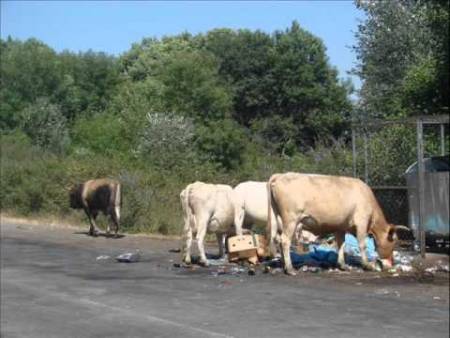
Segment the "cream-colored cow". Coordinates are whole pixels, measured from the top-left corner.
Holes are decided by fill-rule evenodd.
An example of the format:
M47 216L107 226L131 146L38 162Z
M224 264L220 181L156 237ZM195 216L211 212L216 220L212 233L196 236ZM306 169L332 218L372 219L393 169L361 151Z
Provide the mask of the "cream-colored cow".
M293 173L274 174L267 184L269 213L273 212L276 220L281 218L281 222L274 223L270 217L268 221L268 228L275 226L281 243L285 272L291 275L295 274L291 262L289 250L294 232L299 227L320 236L334 232L339 249L338 256L338 263L341 268L345 268L344 253L344 241L346 232L356 233L360 248L363 267L372 269L373 265L368 264L365 240L368 233L373 235L377 245L377 251L385 267L391 266L392 253L396 240L396 230L407 227L392 225L386 222L384 215L371 189L365 183L358 179L346 177Z
M219 255L223 257L224 251L224 235L233 233L242 234L240 230L234 228L234 193L232 188L228 185L214 184L208 184L201 182L196 182L189 185L181 192L180 196L184 217L183 241L182 260L187 264L191 264L191 248L193 236L196 238L200 256L200 264L208 265L204 247L204 238L207 232L216 234L219 246Z
M235 223L236 229L250 229L254 225L261 225L266 227L268 222L268 207L267 186L267 182L247 181L239 184L233 189L235 193ZM314 240L316 238L313 234L300 230L295 237L298 243L302 239ZM277 250L275 242L272 240L269 244L270 252L272 256L277 256ZM276 231L276 227L272 227L272 229L266 229L266 231L272 231L272 235L266 234L267 238L275 239ZM275 223L274 215L271 211L272 223Z

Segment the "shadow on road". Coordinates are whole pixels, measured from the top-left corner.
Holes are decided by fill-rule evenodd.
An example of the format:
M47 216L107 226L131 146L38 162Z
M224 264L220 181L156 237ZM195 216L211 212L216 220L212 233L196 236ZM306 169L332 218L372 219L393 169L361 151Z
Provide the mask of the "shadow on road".
M103 237L113 239L118 239L123 238L126 236L122 234L116 234L118 235L112 234L110 234L102 232L103 233L97 233L93 236L96 237ZM72 234L81 235L91 236L88 231L77 231Z

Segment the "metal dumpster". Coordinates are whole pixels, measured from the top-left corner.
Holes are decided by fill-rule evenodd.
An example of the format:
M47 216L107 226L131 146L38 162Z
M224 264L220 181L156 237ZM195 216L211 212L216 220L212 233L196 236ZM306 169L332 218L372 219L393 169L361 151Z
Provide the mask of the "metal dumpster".
M449 156L437 156L424 159L424 166L425 170L424 175L424 223L423 227L426 235L426 245L427 251L434 252L449 252L449 177L450 165ZM409 226L415 234L415 238L419 238L418 234L419 218L418 189L418 166L416 161L405 172L408 190L408 194L409 214L408 218Z

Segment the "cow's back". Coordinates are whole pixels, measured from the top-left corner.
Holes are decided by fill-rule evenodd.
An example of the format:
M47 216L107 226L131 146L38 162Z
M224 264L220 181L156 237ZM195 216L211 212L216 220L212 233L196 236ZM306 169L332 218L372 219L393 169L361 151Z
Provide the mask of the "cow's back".
M227 228L233 224L234 218L233 191L231 187L227 185L215 184L208 184L200 182L197 182L189 186L188 197L188 204L193 214L196 219L200 217L208 218L210 220L215 219L224 229Z
M90 180L84 183L83 198L86 202L90 209L102 210L106 210L111 207L115 206L116 200L120 202L120 196L115 196L115 192L116 193L120 194L119 187L119 182L115 180L111 179L93 179L95 180Z
M275 199L282 217L291 217L295 215L311 216L310 223L306 222L304 229L313 231L318 224L331 227L347 224L351 226L356 213L363 213L362 217L370 217L374 210L374 200L372 191L365 183L358 179L347 177L307 174L290 173L285 174L279 174L272 178L270 182L273 198Z

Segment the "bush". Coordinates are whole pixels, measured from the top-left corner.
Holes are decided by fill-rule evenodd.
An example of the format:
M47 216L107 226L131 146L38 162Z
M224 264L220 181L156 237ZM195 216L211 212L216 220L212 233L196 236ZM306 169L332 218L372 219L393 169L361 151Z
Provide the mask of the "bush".
M176 166L182 166L192 162L194 159L194 151L193 147L194 135L194 125L190 119L171 113L149 113L145 124L141 133L136 153L153 164L162 168L169 168L173 169Z
M96 154L100 154L108 156L113 156L120 153L126 153L130 146L124 139L122 136L122 127L119 120L116 116L109 114L101 114L88 118L80 118L74 123L71 134L73 142L73 150L76 152L90 151Z
M32 141L32 143L55 153L62 153L66 149L70 142L68 131L66 125L66 119L57 105L51 103L45 98L39 98L35 103L30 105L21 112L20 117L20 121L21 129L29 136Z

